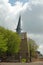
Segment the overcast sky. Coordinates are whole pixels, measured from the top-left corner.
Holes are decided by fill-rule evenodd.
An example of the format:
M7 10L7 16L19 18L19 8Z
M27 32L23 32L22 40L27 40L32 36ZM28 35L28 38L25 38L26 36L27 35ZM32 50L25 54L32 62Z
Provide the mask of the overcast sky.
M38 45L39 45L39 49L41 52L42 54L43 52L43 0L0 0L0 26L3 26L12 30L14 30L16 27L18 22L19 16L21 13L21 17L22 21L21 19L22 25L23 32L24 31L28 33L28 37L29 37L35 40Z

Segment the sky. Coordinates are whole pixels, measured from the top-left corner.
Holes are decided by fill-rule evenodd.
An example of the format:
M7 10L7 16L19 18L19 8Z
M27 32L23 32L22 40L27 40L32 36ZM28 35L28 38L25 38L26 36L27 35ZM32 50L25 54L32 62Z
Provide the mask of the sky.
M2 26L11 30L15 31L15 29L16 29L19 17L20 14L21 16L21 20L22 26L21 26L23 31L27 32L28 33L28 37L31 38L36 41L36 42L39 46L39 49L38 49L43 55L43 0L0 0L0 26Z
M11 5L14 5L16 1L23 2L23 4L26 2L28 2L28 0L9 0L9 3L11 3Z

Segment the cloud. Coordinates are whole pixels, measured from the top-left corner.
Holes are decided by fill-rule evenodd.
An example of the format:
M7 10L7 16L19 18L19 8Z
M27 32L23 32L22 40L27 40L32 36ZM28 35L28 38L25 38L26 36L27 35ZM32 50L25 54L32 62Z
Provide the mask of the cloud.
M24 30L29 32L30 33L43 33L43 6L41 5L36 5L38 6L34 5L34 7L32 4L31 8L31 12L27 7L27 10L24 12L23 16L22 20L23 18L23 26ZM25 24L24 25L24 23L25 23Z
M0 0L0 26L3 26L12 30L14 30L16 27L18 22L19 16L20 13L22 17L22 29L27 32L28 32L29 35L28 36L36 41L39 45L39 47L42 46L43 40L43 0L29 0L29 2L25 2L23 5L23 2L16 1L14 6L10 6L12 5L9 3L8 4L9 0ZM42 48L43 50L43 47Z
M34 40L39 47L38 50L39 51L43 54L43 34L27 34L28 36L28 38L30 38Z
M42 55L43 53L43 44L41 45L40 45L38 50L41 51Z
M28 37L31 38L36 41L36 42L39 46L43 44L43 34L28 34ZM40 43L41 43L41 44L40 45Z
M31 3L35 5L40 4L42 5L43 4L43 0L29 0Z
M16 19L17 14L20 12L22 13L23 28L26 31L30 33L43 33L43 5L41 5L43 3L43 0L32 0L32 1L30 0L30 2L27 2L23 5L23 3L19 2L18 0L17 2L16 1L14 6L11 6L11 4L10 3L8 3L9 0L0 0L0 25L5 26L6 27L6 24L7 24L7 26L9 26L10 27L11 25L14 25L16 22L15 21L18 21ZM35 3L37 2L37 4L35 5ZM39 3L39 2L41 2ZM18 17L17 18L18 19ZM15 28L13 27L13 28ZM39 3L39 4L38 3ZM41 3L41 4L40 3ZM11 24L12 23L12 24ZM24 23L25 23L25 24ZM9 25L10 25L10 26Z
M8 0L0 0L0 25L8 28L12 29L14 28L15 24L14 26L16 20L15 17L16 19L16 14L20 9L19 10L16 8L20 7L19 8L21 7L18 5L12 7L10 4L9 2L8 4ZM13 28L12 28L12 27L13 27Z
M16 1L14 6L10 6L12 5L9 3L8 4L9 0L0 0L0 25L13 30L15 28L13 27L17 27L14 25L17 24L19 16L19 14L21 11L25 11L25 10L27 6L27 5L26 3L23 7L23 3L17 1L17 3Z

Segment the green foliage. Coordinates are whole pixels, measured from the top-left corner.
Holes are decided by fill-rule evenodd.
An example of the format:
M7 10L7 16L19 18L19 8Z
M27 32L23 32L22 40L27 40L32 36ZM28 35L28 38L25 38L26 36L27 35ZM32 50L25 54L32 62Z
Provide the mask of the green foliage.
M0 49L3 53L4 52L7 50L7 46L6 39L4 39L4 38L1 34L0 36Z
M12 55L13 52L13 54L18 52L20 47L19 48L20 44L20 40L21 42L19 35L18 37L17 33L13 33L13 31L9 36L8 41L8 45L7 43L8 49L8 53L9 51Z
M5 39L3 34L4 32L4 28L1 28L0 26L0 56L4 54L7 50L7 39Z
M17 33L10 30L6 29L2 27L0 27L0 51L1 55L3 53L9 52L7 53L13 54L18 52L20 48L20 46L19 48L21 40L18 34Z
M21 62L25 63L26 61L26 59L24 58L22 58Z
M30 39L29 38L28 44L29 54L31 50L31 56L34 57L38 48L38 46L34 40Z

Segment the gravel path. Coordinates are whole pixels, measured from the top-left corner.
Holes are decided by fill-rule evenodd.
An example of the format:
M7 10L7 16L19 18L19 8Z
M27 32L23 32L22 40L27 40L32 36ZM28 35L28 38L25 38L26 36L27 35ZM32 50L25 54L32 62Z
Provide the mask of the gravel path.
M43 65L43 62L33 62L31 63L0 63L0 65Z

